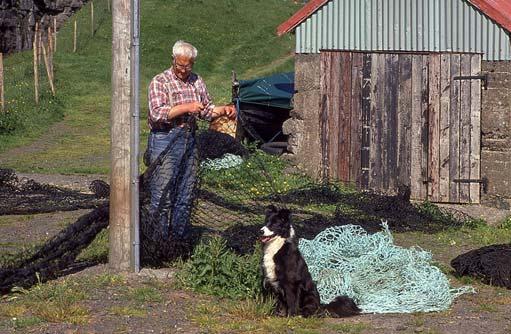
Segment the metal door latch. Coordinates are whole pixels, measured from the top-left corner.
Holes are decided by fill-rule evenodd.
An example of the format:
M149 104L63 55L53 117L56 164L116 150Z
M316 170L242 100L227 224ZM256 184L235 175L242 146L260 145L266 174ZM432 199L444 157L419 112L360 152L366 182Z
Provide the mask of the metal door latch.
M488 187L488 179L486 176L481 179L456 179L452 180L452 182L463 183L479 183L482 185L482 189L484 193L487 193Z
M453 80L482 80L482 85L485 90L489 89L488 88L488 75L486 72L485 74L470 76L455 76L454 75Z

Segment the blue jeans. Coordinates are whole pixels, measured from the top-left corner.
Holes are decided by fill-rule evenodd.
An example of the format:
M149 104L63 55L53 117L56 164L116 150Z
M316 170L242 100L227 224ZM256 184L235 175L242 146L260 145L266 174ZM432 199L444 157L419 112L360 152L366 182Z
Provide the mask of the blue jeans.
M197 168L198 164L196 144L194 132L184 128L176 127L167 132L151 132L148 139L148 149L149 159L151 164L158 159L157 166L149 180L149 187L151 200L150 213L159 225L163 239L167 240L170 236L178 240L188 238L190 231L190 219L197 176Z

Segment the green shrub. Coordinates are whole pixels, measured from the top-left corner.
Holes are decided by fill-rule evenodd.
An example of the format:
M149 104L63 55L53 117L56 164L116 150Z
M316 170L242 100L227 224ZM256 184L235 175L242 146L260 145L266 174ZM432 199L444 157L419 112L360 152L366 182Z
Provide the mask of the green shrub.
M508 216L507 218L502 221L499 225L499 228L504 229L511 230L511 216Z
M478 218L472 218L463 222L463 225L468 228L473 229L474 229L486 226L487 225L484 219Z
M198 292L236 299L253 298L261 294L261 288L262 276L260 267L261 255L261 248L256 246L256 250L251 254L241 256L236 254L227 248L225 240L217 236L206 241L204 241L196 247L190 259L182 265L181 271L177 274L177 278L180 285Z
M424 216L427 217L433 221L443 223L447 225L457 225L458 221L452 214L448 212L443 210L435 204L428 201L424 201L426 202L421 203L416 206L418 211Z

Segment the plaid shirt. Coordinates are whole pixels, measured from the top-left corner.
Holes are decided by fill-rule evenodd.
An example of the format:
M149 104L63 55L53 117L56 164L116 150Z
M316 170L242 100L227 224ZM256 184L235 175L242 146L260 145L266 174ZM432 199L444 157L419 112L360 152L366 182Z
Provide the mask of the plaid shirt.
M186 82L178 78L170 67L162 73L158 74L151 80L148 91L149 112L148 119L149 127L154 130L159 129L166 129L187 123L191 127L195 126L196 121L194 116L188 113L171 119L168 118L168 114L171 108L178 105L194 102L200 102L206 107L197 115L202 119L210 121L212 117L213 105L205 84L202 78L195 73L191 73Z

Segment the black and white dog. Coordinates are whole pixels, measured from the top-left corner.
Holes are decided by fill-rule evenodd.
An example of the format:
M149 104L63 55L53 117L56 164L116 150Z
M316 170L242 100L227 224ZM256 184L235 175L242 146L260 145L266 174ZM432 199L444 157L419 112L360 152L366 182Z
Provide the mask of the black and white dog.
M301 315L305 317L316 315L324 315L326 310L331 316L338 317L352 316L358 314L360 310L352 299L346 296L339 296L327 305L321 305L319 294L308 270L307 265L298 248L298 242L290 220L290 211L286 209L278 209L273 206L269 206L266 213L265 225L262 229L263 255L262 266L264 278L263 286L276 295L278 303L278 314L285 316L292 316Z

